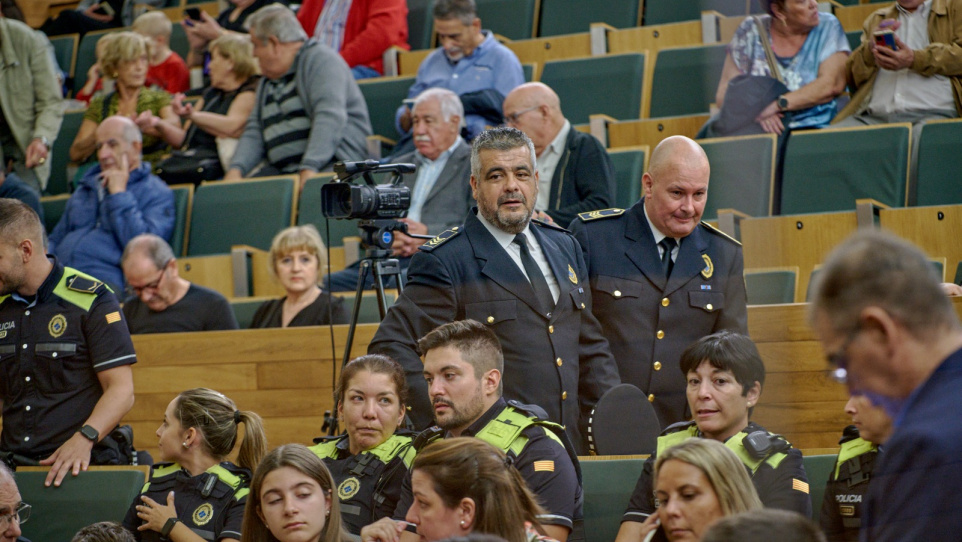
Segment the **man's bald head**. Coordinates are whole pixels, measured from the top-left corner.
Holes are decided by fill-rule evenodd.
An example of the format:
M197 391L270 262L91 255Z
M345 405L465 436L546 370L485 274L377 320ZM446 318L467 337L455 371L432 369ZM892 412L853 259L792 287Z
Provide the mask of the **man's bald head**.
M522 131L531 138L535 146L536 154L540 155L556 136L566 122L561 109L559 96L548 86L538 81L521 85L512 90L505 99L503 105L503 111L506 124Z
M650 157L648 171L657 178L660 172L664 170L680 169L699 170L704 169L706 173L711 171L706 153L700 145L690 138L683 136L670 136L659 143L655 148Z
M710 171L709 163L705 152L695 141L683 136L672 136L662 141L652 153L648 170L644 175L642 181L645 199L645 210L653 225L664 235L678 239L685 237L693 231L700 221L706 201Z

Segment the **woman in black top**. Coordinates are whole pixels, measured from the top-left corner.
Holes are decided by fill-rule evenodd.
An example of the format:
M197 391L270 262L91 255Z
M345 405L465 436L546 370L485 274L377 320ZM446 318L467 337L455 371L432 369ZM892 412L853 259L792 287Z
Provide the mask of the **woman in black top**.
M276 235L272 242L270 253L270 270L287 292L286 297L265 302L255 314L250 328L291 327L348 323L350 316L349 310L341 298L333 297L319 287L320 270L327 266L323 243L317 230L312 224L287 228Z

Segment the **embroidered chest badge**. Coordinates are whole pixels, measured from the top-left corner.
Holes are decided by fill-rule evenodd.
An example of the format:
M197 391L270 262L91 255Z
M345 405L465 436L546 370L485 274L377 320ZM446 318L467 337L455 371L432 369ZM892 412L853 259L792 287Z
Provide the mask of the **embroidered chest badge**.
M577 285L578 283L578 278L575 272L569 263L568 268L568 278L573 284Z
M340 484L338 485L337 492L338 496L341 501L346 501L353 497L360 489L361 485L359 481L356 477L351 477L346 479Z
M203 503L193 513L192 518L195 525L202 526L208 523L212 519L214 514L212 505L209 503Z
M67 324L65 317L61 314L56 314L50 321L48 325L48 331L51 337L58 338L62 336L66 330Z
M712 277L714 269L712 261L710 257L706 254L702 254L702 258L707 266L701 271L702 276L706 279L710 279Z

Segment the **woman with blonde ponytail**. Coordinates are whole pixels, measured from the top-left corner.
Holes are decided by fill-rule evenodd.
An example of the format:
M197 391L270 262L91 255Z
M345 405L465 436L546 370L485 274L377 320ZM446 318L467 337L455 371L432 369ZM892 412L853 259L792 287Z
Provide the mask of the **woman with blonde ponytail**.
M234 402L219 392L204 388L196 388L183 392L171 401L165 412L163 421L157 431L161 458L169 463L154 464L150 479L127 513L124 524L141 541L199 542L203 541L236 542L240 540L245 505L252 471L267 451L266 437L261 419L254 411L238 411ZM226 460L240 441L236 465ZM243 439L239 426L244 423Z

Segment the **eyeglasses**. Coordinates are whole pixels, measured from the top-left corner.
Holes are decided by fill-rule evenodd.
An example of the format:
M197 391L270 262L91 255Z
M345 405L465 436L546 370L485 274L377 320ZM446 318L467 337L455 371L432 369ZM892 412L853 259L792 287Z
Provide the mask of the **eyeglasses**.
M31 505L21 502L15 511L8 514L0 515L0 532L6 531L11 522L15 520L21 525L26 523L29 518L31 510Z
M503 120L505 124L515 124L522 115L533 110L537 109L541 106L533 106L511 114L504 116Z
M156 291L164 277L167 269L171 260L168 260L164 265L157 279L149 284L140 287L128 286L126 289L127 294L133 296L140 296L142 292L147 290Z
M831 354L827 355L827 362L830 367L827 372L828 377L838 383L846 384L848 380L847 369L849 362L846 352L861 330L860 326L852 330L843 344L837 351Z

